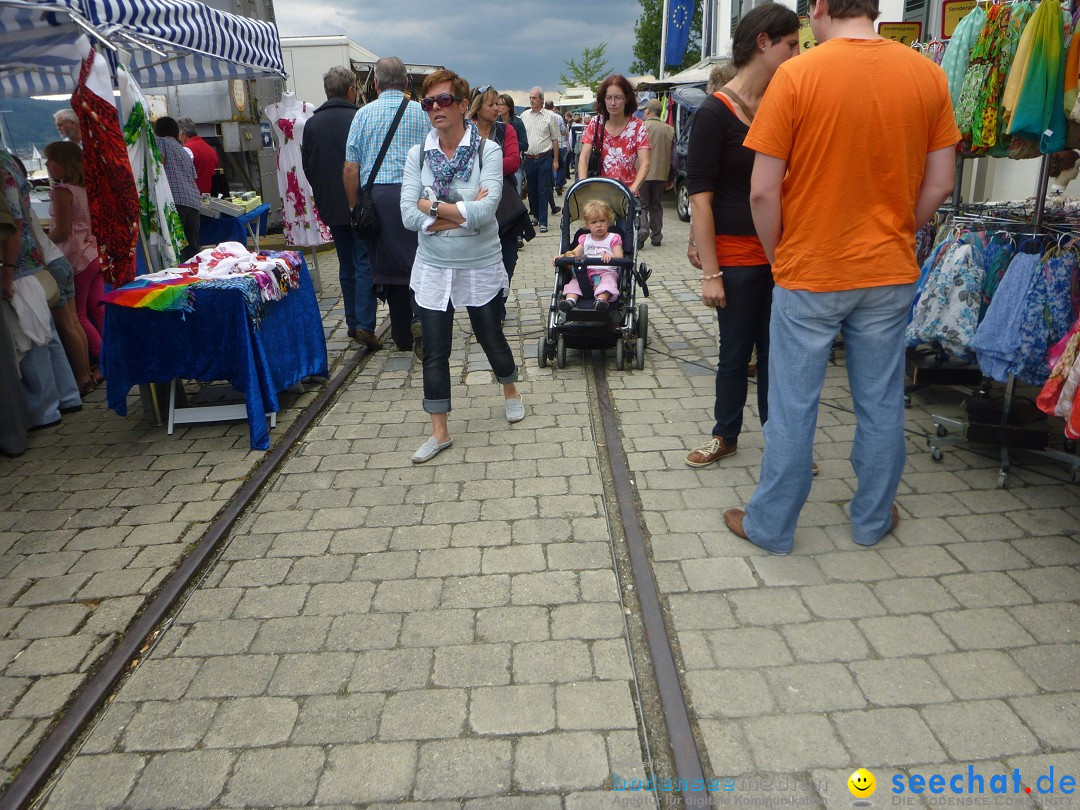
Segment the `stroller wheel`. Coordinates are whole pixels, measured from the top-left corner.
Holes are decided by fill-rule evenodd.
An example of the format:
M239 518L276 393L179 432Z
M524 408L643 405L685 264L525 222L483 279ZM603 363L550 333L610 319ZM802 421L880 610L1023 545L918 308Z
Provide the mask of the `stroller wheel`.
M620 339L616 342L615 351L615 362L617 370L621 371L625 369L625 344L624 340Z
M648 309L648 304L643 303L637 306L637 316L636 335L647 342L648 340L648 326L649 322Z
M566 348L564 335L560 334L557 340L556 360L558 369L566 368Z
M542 336L538 340L537 355L537 361L540 368L546 368L548 364L547 349L547 344L546 337Z
M644 369L645 343L645 337L639 337L636 339L635 368L639 370Z

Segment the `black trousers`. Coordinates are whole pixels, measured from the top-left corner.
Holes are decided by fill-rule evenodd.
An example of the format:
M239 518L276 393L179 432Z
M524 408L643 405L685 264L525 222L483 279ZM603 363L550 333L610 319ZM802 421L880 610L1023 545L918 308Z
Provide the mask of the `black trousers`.
M201 251L200 234L201 223L199 209L178 204L176 207L188 244L181 252L179 258L181 263L185 262Z

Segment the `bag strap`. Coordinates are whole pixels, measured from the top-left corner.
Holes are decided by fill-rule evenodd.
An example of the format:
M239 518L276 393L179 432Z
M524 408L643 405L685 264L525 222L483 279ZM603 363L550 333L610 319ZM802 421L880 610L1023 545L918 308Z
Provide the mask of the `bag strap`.
M717 93L726 95L739 106L747 117L748 120L752 122L754 118L754 114L746 103L741 98L738 94L726 87L722 87Z
M398 126L403 116L409 101L408 96L404 96L388 131L385 137L374 163L365 188L369 192L377 175Z
M485 141L485 138L481 137L478 146L478 171L482 171L483 163L483 153ZM424 160L425 151L423 147L423 142L420 145L419 161L418 172L422 172Z
M597 115L594 120L596 125L594 132L594 139L593 146L602 160L602 152L605 130L605 123L602 115Z

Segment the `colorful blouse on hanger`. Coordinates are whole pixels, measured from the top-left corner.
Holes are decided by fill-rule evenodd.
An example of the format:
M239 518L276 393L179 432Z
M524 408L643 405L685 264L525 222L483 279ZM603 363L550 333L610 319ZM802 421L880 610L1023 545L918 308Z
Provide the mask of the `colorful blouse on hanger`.
M1006 132L1038 142L1041 153L1048 154L1063 149L1065 145L1066 127L1064 108L1064 21L1059 0L1042 0L1022 33L1016 56L1007 80L1003 100L1006 119Z
M962 89L970 58L971 52L986 21L987 15L981 6L977 6L963 18L956 27L940 63L947 76L949 91L955 108Z
M968 239L946 246L938 257L938 261L927 277L906 334L909 344L914 345L925 342L938 342L946 352L956 357L969 360L974 358L970 346L977 329L984 272L981 253Z

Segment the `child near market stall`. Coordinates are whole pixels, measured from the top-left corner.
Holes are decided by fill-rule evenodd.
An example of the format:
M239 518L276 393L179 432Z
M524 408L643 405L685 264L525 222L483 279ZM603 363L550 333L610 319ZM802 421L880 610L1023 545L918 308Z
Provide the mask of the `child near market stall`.
M51 222L49 235L65 255L74 270L77 316L85 332L90 354L93 360L100 362L104 284L97 243L92 231L83 170L82 150L76 144L69 142L53 142L45 146L46 168L53 185L51 196ZM94 382L101 382L100 373L94 368Z

